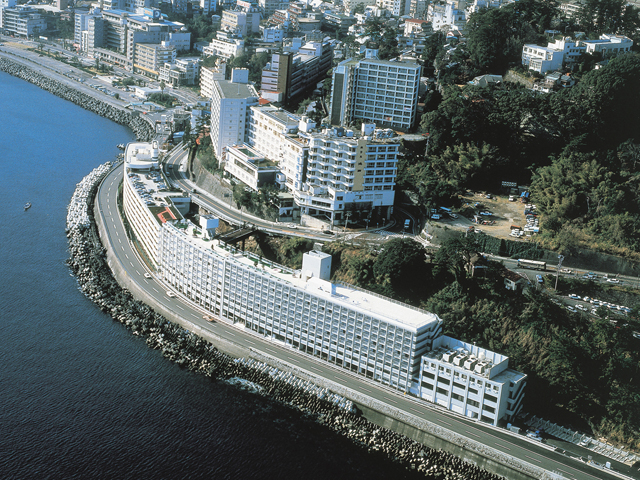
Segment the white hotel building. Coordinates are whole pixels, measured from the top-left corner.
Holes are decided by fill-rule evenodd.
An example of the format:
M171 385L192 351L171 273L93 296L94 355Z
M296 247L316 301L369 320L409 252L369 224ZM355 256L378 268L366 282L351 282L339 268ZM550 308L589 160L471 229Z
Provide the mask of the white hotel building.
M330 282L331 255L312 250L304 255L302 269L297 271L249 257L233 248L202 237L211 237L206 225L197 226L182 217L181 213L188 211L189 199L180 192L165 192L164 179L158 169L157 144L131 143L126 150L124 189L124 211L133 231L154 268L158 267L164 280L174 290L225 322L231 323L403 392L408 392L462 414L492 424L512 418L520 409L527 376L508 369L508 358L442 335L442 320L436 315L357 288Z
M305 254L302 271L294 272L280 266L260 267L255 260L223 249L215 242L205 242L167 222L160 231L160 247L163 278L175 289L215 315L231 323L241 324L246 328L342 367L403 391L409 391L418 374L421 356L430 349L433 341L441 334L442 322L436 315L350 287L329 283L328 278L331 261L330 255L315 251Z
M502 418L511 418L517 414L521 408L527 375L508 368L508 357L493 352L446 336L441 336L433 342L432 350L423 356L420 371L419 396L468 417L495 424Z

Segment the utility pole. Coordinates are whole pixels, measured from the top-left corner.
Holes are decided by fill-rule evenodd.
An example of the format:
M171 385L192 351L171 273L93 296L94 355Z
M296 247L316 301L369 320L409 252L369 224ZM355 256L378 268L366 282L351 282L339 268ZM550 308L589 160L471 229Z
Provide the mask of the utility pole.
M564 261L564 256L562 255L558 255L558 264L556 274L555 291L557 291L557 286L559 274L561 267L563 259Z

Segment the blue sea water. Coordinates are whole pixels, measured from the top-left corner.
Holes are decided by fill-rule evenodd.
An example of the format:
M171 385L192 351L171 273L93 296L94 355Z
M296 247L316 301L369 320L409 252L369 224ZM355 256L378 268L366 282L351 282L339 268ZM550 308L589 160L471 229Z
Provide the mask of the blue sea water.
M67 257L65 230L66 207L76 185L92 168L115 157L117 144L133 140L131 131L56 97L28 83L0 72L0 196L2 203L0 222L0 479L267 479L402 478L409 474L390 463L374 457L290 409L229 385L181 370L98 309L77 290L77 284L64 263ZM27 201L34 205L27 212L22 209Z

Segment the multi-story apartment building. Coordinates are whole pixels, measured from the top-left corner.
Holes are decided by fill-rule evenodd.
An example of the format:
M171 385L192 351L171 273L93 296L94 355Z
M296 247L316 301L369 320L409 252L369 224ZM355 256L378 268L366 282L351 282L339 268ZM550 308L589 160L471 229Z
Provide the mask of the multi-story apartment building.
M161 68L167 63L171 63L175 61L176 57L176 48L172 45L166 45L164 41L160 44L136 43L133 64L133 72L143 74L151 77L157 79Z
M210 99L213 95L214 81L219 80L225 80L226 70L226 63L220 59L217 59L215 67L200 67L200 80L201 96Z
M418 390L420 397L463 415L495 425L502 419L511 420L521 410L527 376L508 367L508 358L504 356L476 346L442 335L433 342L432 349L422 357Z
M330 255L313 251L305 255L302 271L298 273L279 266L259 268L255 266L253 260L223 249L215 242L202 242L170 223L166 223L160 233L160 247L163 278L179 292L226 321L234 323L334 364L402 391L409 391L414 380L418 375L421 355L429 349L433 340L440 335L442 322L436 315L385 299L351 287L329 283L327 273L330 268Z
M421 66L412 62L385 61L370 57L362 60L347 59L334 68L331 97L330 118L333 125L349 126L356 118L369 123L401 130L410 130L414 125L416 120Z
M245 36L252 33L256 33L260 31L260 23L261 13L257 7L252 7L247 9L225 10L222 15L221 25L221 29L228 32Z
M376 0L343 0L342 4L344 12L348 14L353 13L353 12L357 5L362 4L366 6L371 6L376 4Z
M203 48L203 55L206 56L216 55L223 58L228 59L239 56L244 52L244 47L245 43L243 39L236 35L231 35L226 32L218 31L215 39L212 39L209 45Z
M47 28L46 19L35 9L29 6L18 6L10 7L2 7L2 22L1 26L4 31L10 34L22 37L29 37L46 32Z
M170 85L174 87L185 85L194 85L198 84L200 68L198 60L190 59L176 59L172 62L167 62L160 68L159 72L158 79L165 82L166 85Z
M7 8L15 7L17 3L17 0L0 0L0 29L2 29L3 22L2 18L4 9Z
M331 66L333 57L333 44L330 40L321 42L307 42L298 49L297 53L278 53L272 54L272 59L265 67L262 72L261 90L264 98L274 101L281 101L291 99L322 79Z
M410 0L377 0L376 4L380 8L388 11L394 16L399 16L408 15L410 10Z
M409 8L409 14L412 18L417 19L424 19L427 14L427 9L429 2L428 0L411 0Z
M331 225L347 225L349 221L361 221L374 216L379 220L389 219L394 201L397 170L397 157L400 144L391 131L374 131L374 124L363 124L363 135L357 137L354 132L338 128L327 129L321 132L300 132L299 136L306 139L308 146L308 162L306 170L306 177L301 189L293 192L296 203L301 207L301 214L318 219Z
M285 39L286 29L283 25L279 25L275 27L270 27L260 26L262 33L262 41L266 43L272 43L281 42Z
M245 142L247 133L249 109L252 105L257 105L259 96L254 87L248 83L248 69L234 69L231 80L215 80L211 102L211 130L210 134L214 151L219 161L223 162L225 158L225 147Z
M466 0L447 0L446 3L433 3L428 6L426 19L431 22L434 31L443 30L456 30L461 31L465 28L467 20L467 16L466 12L467 4Z
M284 1L280 0L258 0L258 5L262 12L262 18L269 18L274 14L276 10L285 10L289 7L289 2Z
M263 106L250 106L249 124L247 138L247 143L258 150L266 157L273 160L279 160L282 156L284 137L297 133L300 120L300 116L288 112L280 108L268 105Z

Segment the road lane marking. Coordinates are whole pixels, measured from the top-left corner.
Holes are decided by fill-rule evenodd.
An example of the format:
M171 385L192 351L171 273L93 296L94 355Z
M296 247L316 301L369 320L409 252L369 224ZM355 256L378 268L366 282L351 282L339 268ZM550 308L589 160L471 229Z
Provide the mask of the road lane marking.
M176 307L179 308L184 311L185 309L181 306L178 304L176 304Z
M424 412L421 412L412 407L409 407L409 409L419 414L424 414Z
M246 342L252 344L252 345L256 345L255 343L250 340L246 339Z
M467 434L475 436L479 438L480 438L480 435L478 434L467 431L465 431Z
M392 402L397 404L398 402L396 400L389 398L390 399L385 399L385 401L387 401Z
M508 450L510 450L510 448L506 446L502 445L496 443L495 445L498 447Z
M156 291L157 293L161 293L154 287L152 287L154 291Z
M131 261L129 262L132 267L134 267L133 263Z
M525 457L530 459L539 463L540 463L542 462L538 459L531 457L527 455L524 455Z

